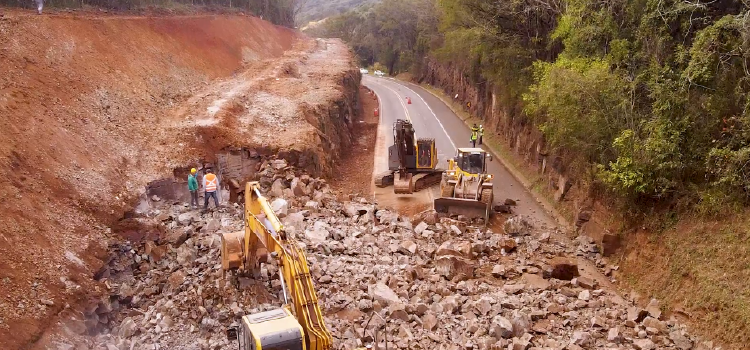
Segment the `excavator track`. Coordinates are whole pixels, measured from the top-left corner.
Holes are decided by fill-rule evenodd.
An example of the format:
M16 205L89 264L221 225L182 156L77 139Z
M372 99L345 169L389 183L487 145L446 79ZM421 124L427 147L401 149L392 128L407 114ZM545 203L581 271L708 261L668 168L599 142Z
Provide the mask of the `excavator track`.
M424 173L420 173L416 174L413 178L414 186L414 190L415 192L435 185L440 183L442 179L443 170L435 170L434 172Z
M375 175L374 180L375 186L381 188L393 185L394 183L394 173L391 171L387 171Z

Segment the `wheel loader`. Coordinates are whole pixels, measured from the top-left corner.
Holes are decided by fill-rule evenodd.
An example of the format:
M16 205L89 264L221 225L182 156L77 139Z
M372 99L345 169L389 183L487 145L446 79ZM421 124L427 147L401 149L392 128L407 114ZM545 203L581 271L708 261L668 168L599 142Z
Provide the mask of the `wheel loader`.
M409 194L437 184L441 181L442 170L436 169L437 161L437 152L434 139L426 138L415 139L415 131L411 122L399 118L394 124L393 130L394 134L394 144L389 147L389 170L375 176L375 186L380 187L394 186L394 194Z
M286 235L283 226L266 199L260 192L259 182L250 182L245 185L244 231L223 234L221 244L221 257L222 273L225 278L230 274L235 277L259 275L261 263L266 263L269 256L276 260L279 267L279 273L285 304L278 309L242 316L239 326L234 326L227 329L227 338L238 341L239 350L271 350L282 349L305 350L331 350L333 338L324 321L305 253L294 239Z
M483 217L485 224L488 222L492 207L493 199L493 190L492 175L487 173L487 162L492 160L492 155L480 148L459 148L454 158L448 160L449 165L442 178L440 188L440 197L434 200L434 209L439 213L444 213L450 215L462 215L472 218Z

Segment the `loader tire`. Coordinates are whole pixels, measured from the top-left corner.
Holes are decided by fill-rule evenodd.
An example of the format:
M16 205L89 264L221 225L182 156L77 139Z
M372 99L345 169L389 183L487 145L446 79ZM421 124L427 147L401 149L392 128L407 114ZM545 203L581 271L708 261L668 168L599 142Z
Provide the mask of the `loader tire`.
M454 195L455 185L449 184L447 183L443 186L441 186L441 197L448 198L453 198Z
M485 188L487 189L482 189L481 194L480 201L486 204L491 205L492 205L493 197L493 190L490 188Z

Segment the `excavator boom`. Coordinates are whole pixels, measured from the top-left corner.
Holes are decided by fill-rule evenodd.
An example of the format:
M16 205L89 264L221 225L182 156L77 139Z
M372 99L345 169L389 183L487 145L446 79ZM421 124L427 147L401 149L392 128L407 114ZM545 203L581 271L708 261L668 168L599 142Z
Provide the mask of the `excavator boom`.
M224 272L231 271L246 275L251 273L257 274L261 263L265 262L269 253L278 261L286 305L275 314L264 317L243 316L242 330L255 349L272 348L283 345L291 349L328 350L332 348L332 337L324 321L305 253L294 240L287 236L281 223L271 208L266 198L260 194L258 182L250 182L246 184L245 197L245 230L222 235L222 265ZM294 334L299 334L300 339L294 339ZM246 341L247 349L252 348ZM283 338L284 344L279 343ZM286 317L283 310L287 310Z

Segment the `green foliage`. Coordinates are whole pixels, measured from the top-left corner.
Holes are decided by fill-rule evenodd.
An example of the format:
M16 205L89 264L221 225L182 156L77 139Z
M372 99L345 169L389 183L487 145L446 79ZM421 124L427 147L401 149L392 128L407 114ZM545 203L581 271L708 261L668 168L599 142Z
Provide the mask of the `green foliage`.
M378 2L380 0L304 0L298 15L298 23L304 24L313 21L317 21L329 17L341 14L359 7L364 6L372 5Z
M351 11L330 18L318 28L307 33L322 37L339 37L350 44L360 59L362 66L368 66L378 62L386 66L388 73L394 75L400 72L419 70L423 58L432 46L437 34L437 12L434 0L385 0L369 8L365 8Z
M325 34L341 37L352 45L364 64L383 63L392 74L407 70L417 73L426 57L461 71L465 80L476 85L481 95L490 96L485 89L492 89L498 104L517 122L534 124L540 129L554 152L564 157L572 176L597 180L612 192L632 201L696 203L700 206L737 200L750 205L750 60L750 13L741 0L714 2L689 2L678 0L521 0L505 1L483 0L386 0L370 8L351 11L327 21Z
M631 103L628 99L629 84L619 76L611 72L608 62L603 60L571 59L561 57L553 63L537 62L534 66L534 75L536 83L524 97L527 114L533 117L553 148L566 151L574 157L574 164L576 169L587 169L591 163L602 163L612 156L612 144L619 131L632 125Z

